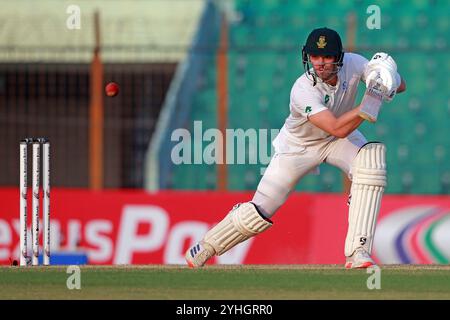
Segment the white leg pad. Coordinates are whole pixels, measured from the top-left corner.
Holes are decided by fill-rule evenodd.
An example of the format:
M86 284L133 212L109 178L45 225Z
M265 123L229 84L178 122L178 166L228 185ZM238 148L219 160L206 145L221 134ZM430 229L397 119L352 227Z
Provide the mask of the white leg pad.
M353 162L352 173L351 199L350 204L348 221L349 225L345 245L345 255L350 257L357 248L362 248L370 254L371 252L376 222L380 208L381 200L386 184L385 146L381 143L370 143L363 146Z
M235 206L221 222L220 222L209 231L207 233L204 238L204 242L213 247L217 255L221 255L240 243L248 239L253 236L262 232L269 228L273 223L269 220L263 218L257 211L254 204L247 202Z

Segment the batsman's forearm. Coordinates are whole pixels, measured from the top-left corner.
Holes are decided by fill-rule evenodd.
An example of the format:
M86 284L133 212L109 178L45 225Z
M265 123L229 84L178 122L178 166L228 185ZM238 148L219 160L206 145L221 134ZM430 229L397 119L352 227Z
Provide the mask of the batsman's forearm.
M397 90L397 93L400 93L406 91L406 83L404 79L402 77L401 79L401 83Z
M350 111L345 113L338 118L336 120L334 127L335 136L342 138L346 137L358 127L364 120L364 119L359 116L359 112L360 106Z

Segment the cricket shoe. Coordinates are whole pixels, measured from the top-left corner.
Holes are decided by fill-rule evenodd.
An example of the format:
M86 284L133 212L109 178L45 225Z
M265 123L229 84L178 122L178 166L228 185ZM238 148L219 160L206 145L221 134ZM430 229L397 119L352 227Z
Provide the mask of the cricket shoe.
M362 248L359 248L355 250L351 256L347 257L345 265L345 268L349 269L360 268L367 268L376 265L374 261L366 251Z
M215 250L209 245L202 241L200 241L187 250L185 256L186 261L189 266L189 267L194 268L202 267L209 259L215 255Z

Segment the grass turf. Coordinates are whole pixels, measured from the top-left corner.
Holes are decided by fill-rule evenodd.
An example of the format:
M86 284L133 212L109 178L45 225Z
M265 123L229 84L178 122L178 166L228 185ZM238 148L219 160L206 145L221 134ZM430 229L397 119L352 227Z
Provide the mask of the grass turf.
M0 299L129 299L218 300L243 299L247 300L326 299L450 299L450 266L425 265L381 266L381 289L369 290L367 286L368 277L373 276L364 270L345 270L342 265L274 265L210 266L200 269L190 269L184 266L151 265L147 266L135 266L81 266L81 290L68 290L66 283L71 274L66 273L67 266L33 267L24 268L14 267L0 267Z

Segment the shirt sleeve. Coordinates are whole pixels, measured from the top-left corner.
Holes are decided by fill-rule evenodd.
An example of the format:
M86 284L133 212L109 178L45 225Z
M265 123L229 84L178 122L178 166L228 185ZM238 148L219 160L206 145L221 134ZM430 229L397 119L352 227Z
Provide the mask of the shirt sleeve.
M313 91L315 89L307 90L304 88L298 87L294 87L291 93L290 102L290 106L291 112L294 116L299 114L300 115L307 118L310 116L320 112L324 110L328 109L322 102L319 95Z
M364 72L368 63L368 59L358 54L351 53L351 62L356 73L361 76L361 81L365 83L365 81Z

